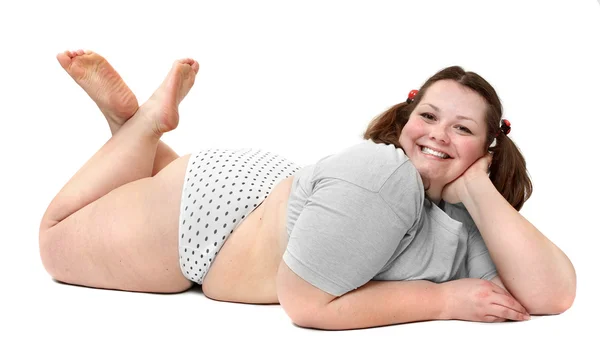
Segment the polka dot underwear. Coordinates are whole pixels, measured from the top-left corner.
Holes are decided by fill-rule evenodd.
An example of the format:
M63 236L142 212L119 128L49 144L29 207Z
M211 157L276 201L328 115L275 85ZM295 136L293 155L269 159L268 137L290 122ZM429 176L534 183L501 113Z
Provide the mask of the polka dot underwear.
M266 199L276 184L294 174L300 167L278 155L262 150L244 148L242 149L204 149L192 154L189 158L181 200L179 222L179 245L180 267L185 277L194 282L201 284L216 256L228 237L241 223L244 219Z

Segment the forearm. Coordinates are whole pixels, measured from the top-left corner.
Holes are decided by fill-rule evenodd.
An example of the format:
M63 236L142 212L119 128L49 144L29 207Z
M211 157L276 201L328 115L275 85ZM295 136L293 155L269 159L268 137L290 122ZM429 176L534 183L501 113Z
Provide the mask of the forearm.
M444 306L440 285L429 281L418 280L416 281L371 281L359 288L335 299L315 313L310 323L301 326L333 330L358 329L419 321L441 319Z
M465 195L462 202L475 222L484 240L498 271L506 287L515 298L532 313L537 314L558 313L569 307L575 295L576 280L575 271L567 256L508 203L497 191L488 177L475 179L465 185Z

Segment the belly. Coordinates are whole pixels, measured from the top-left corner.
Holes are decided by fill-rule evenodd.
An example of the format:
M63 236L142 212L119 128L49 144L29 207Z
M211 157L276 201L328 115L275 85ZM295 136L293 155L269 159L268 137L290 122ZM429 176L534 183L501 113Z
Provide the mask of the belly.
M227 239L210 268L202 284L203 293L210 298L223 301L247 303L279 303L275 283L277 271L287 244L288 238L286 229L287 211L287 204L294 176L290 176L278 184L264 201L252 212L246 218Z

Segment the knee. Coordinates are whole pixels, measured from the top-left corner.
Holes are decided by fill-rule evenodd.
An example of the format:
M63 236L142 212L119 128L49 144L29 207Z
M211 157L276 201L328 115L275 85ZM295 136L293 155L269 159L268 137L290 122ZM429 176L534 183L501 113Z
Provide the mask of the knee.
M39 235L39 254L43 266L49 275L53 278L60 281L64 281L64 277L59 270L63 268L60 261L59 253L57 247L57 243L53 237L50 227L46 229L41 229Z

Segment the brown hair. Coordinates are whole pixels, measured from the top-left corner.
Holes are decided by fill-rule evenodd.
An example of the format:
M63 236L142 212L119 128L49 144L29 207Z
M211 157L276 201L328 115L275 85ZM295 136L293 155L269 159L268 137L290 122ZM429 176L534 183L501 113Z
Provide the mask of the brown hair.
M410 115L431 85L440 80L453 80L471 89L479 94L485 99L488 106L486 114L487 134L485 146L494 154L490 168L490 179L501 195L518 211L529 198L532 192L532 184L526 169L526 162L518 147L509 137L500 131L502 111L502 104L494 89L485 79L473 72L467 72L460 66L451 66L440 71L427 80L421 88L411 103L404 102L394 105L371 121L363 135L363 139L369 139L377 143L393 144L397 148L402 148L399 142L400 134ZM496 144L490 147L495 138Z

